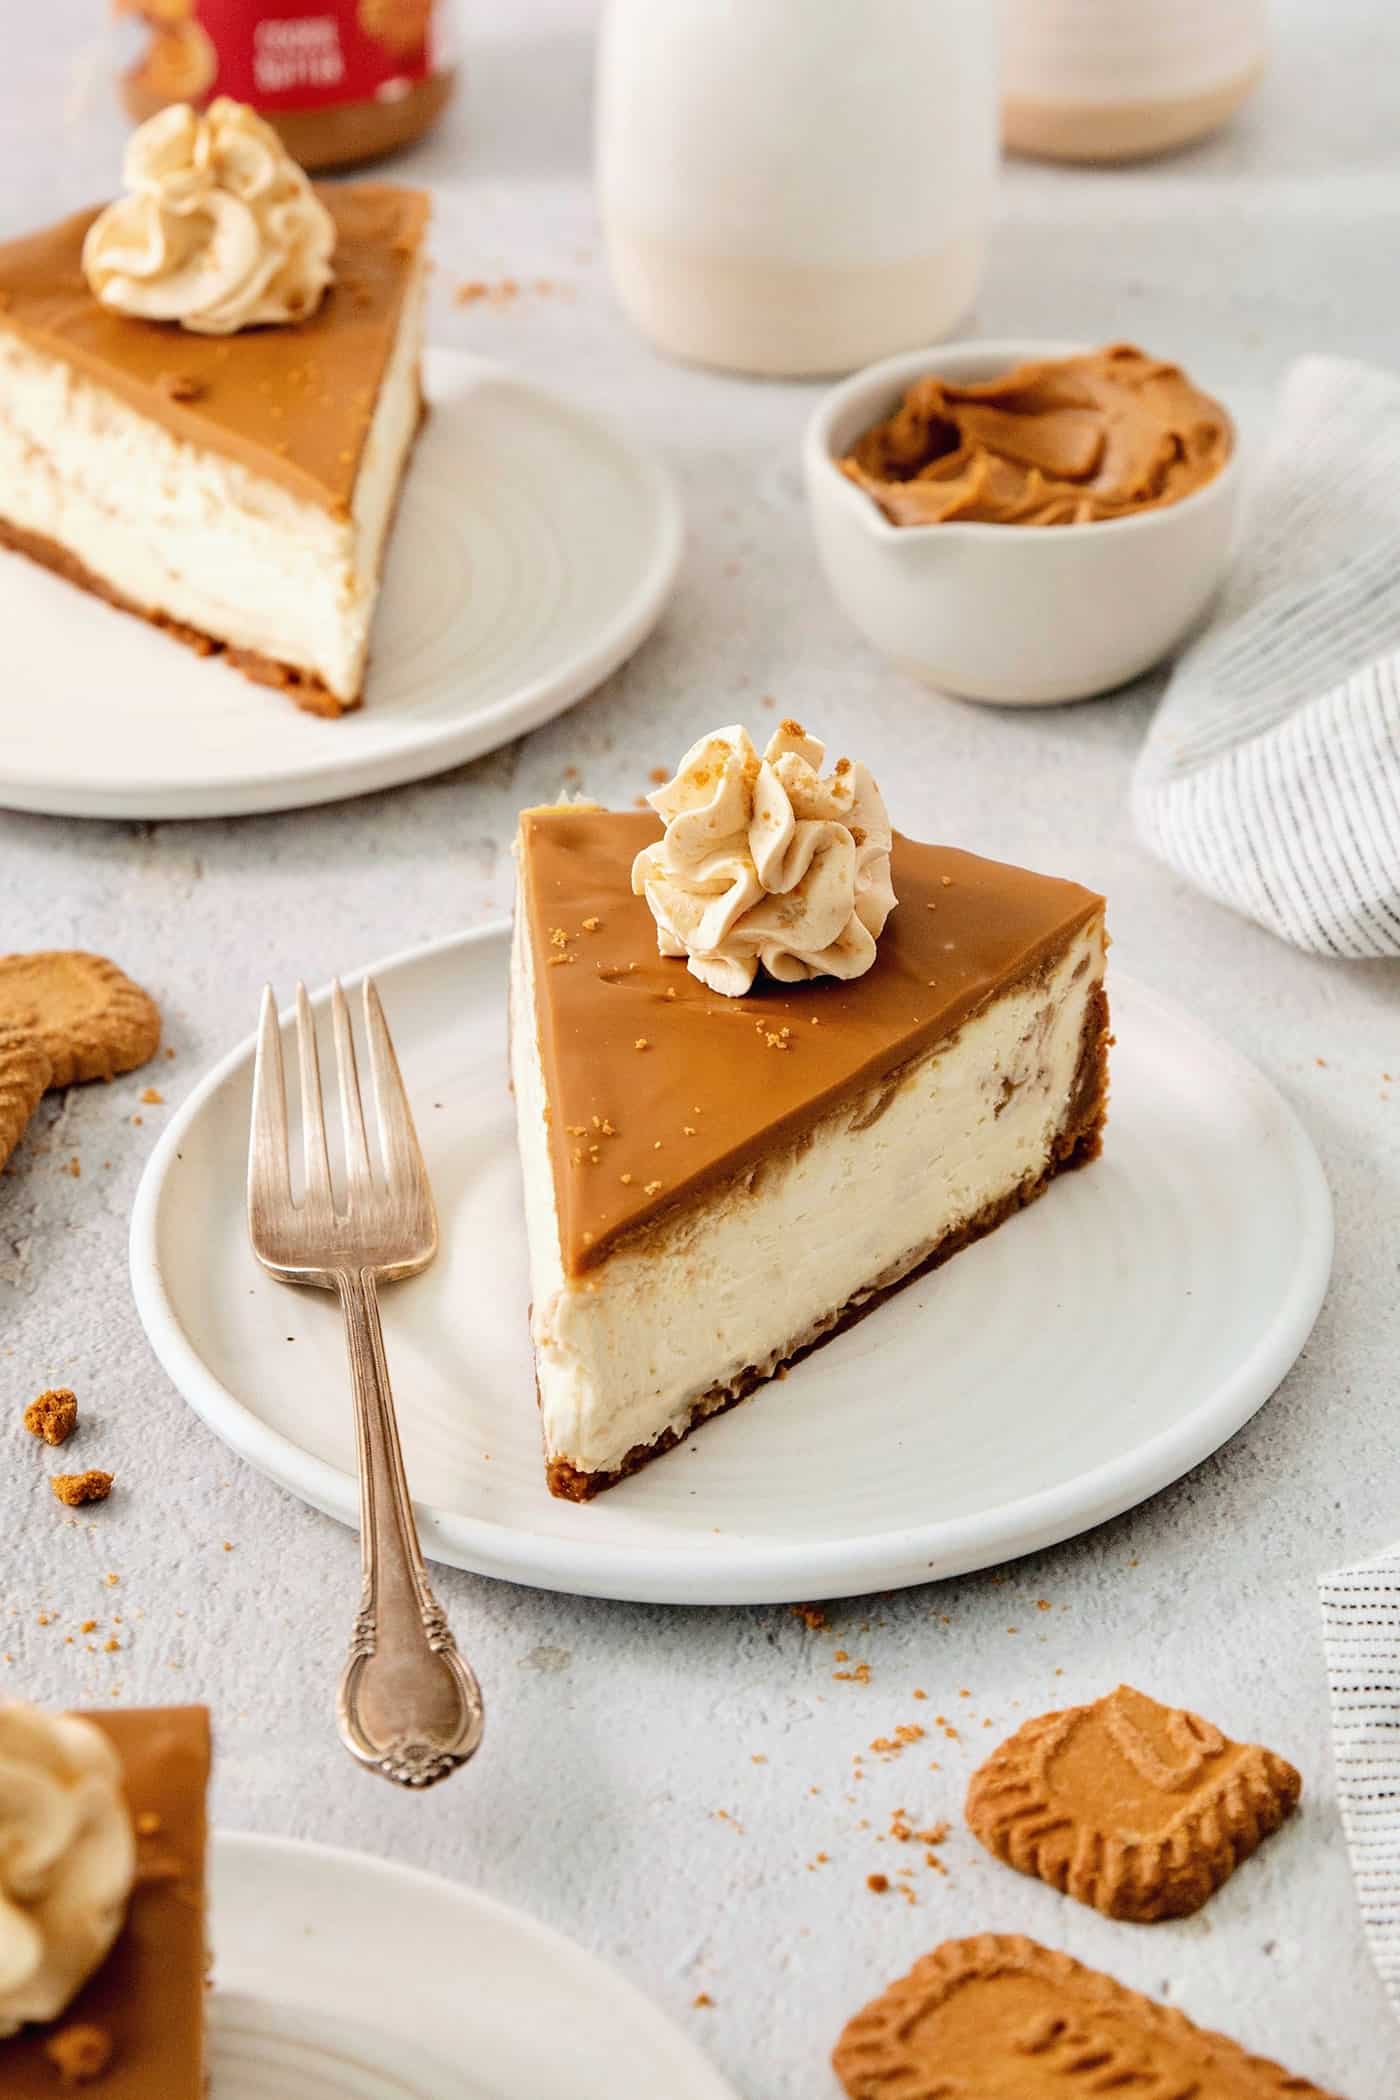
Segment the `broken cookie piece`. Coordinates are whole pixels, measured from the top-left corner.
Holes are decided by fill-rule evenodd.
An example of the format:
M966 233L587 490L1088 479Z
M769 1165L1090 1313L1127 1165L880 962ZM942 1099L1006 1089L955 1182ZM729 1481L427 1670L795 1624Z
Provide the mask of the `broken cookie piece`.
M91 1469L79 1474L65 1474L52 1477L50 1483L52 1491L57 1499L68 1507L76 1507L107 1500L113 1485L113 1474L97 1469Z
M23 1418L25 1429L51 1447L61 1446L77 1426L78 1408L75 1394L69 1389L48 1389L26 1407Z

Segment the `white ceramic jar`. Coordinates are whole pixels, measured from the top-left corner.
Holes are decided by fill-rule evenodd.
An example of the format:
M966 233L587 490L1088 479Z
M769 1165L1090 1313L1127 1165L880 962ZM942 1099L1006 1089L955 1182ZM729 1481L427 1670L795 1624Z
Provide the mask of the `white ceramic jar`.
M1220 127L1251 94L1263 70L1267 49L1267 0L1004 0L1003 137L1011 150L1045 158L1086 161L1130 160L1180 147Z
M981 276L997 159L996 6L989 0L607 0L601 30L597 105L599 202L615 287L630 318L659 347L682 358L751 373L795 376L839 372L953 331L972 306Z

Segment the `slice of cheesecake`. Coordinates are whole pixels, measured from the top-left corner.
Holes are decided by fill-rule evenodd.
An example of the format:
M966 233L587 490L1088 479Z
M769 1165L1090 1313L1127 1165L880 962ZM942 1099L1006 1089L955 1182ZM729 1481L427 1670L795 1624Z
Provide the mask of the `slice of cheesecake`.
M422 411L420 373L426 196L416 191L366 183L318 192L335 223L335 281L309 319L214 336L108 309L95 298L83 273L83 243L96 214L88 211L0 248L0 541L205 652L222 650L238 668L316 713L335 716L359 703L382 563L397 496Z
M519 888L512 970L512 1061L531 1265L532 1330L550 1490L579 1500L613 1484L1038 1196L1056 1173L1096 1157L1107 1105L1104 900L1077 885L895 835L891 860L895 907L865 975L782 984L762 973L744 997L722 997L659 947L648 901L632 892L633 858L663 836L656 816L563 805L524 812L518 839Z
M110 1953L59 2017L46 2025L27 2025L10 2039L0 2039L0 2092L6 2100L49 2100L73 2086L99 2100L205 2100L205 2022L208 1959L205 1925L206 1792L210 1767L209 1717L205 1708L191 1707L97 1712L81 1716L109 1739L117 1754L137 1845L135 1879L122 1929ZM62 1932L63 1920L49 1918L49 1929Z

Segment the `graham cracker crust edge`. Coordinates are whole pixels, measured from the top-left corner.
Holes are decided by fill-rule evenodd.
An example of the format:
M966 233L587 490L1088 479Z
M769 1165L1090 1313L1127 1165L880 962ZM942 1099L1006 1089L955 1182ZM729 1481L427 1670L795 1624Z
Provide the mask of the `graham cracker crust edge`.
M829 1325L765 1373L749 1366L731 1385L715 1388L697 1399L682 1427L669 1429L653 1442L634 1445L614 1470L585 1473L563 1458L547 1460L546 1477L551 1495L576 1502L588 1501L680 1444L705 1422L725 1412L833 1338L855 1326L898 1291L925 1276L1036 1200L1058 1175L1090 1163L1101 1154L1108 1099L1107 1052L1113 1042L1106 991L1101 983L1089 999L1069 1113L1045 1169L941 1238L897 1281L862 1293L833 1315Z
M316 674L252 650L239 648L157 611L149 611L129 599L91 571L76 555L45 535L29 532L0 515L0 547L23 555L115 609L141 619L202 656L219 655L253 682L282 691L301 711L332 721L362 705L362 691L347 700L332 692ZM384 539L385 551L391 537L412 450L427 414L426 404L421 402L418 421L395 495L394 513Z

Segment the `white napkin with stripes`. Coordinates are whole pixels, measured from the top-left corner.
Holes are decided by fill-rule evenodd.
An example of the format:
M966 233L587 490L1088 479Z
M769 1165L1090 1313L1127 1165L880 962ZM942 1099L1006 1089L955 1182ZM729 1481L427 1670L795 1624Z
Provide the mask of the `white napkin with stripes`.
M1400 1548L1322 1578L1320 1586L1331 1701L1337 1790L1362 1918L1370 1949L1393 2009L1400 2015Z
M1400 377L1360 364L1314 355L1297 363L1285 378L1268 450L1260 462L1239 553L1214 620L1178 662L1139 759L1133 789L1135 818L1144 841L1188 880L1306 951L1341 957L1400 956Z

